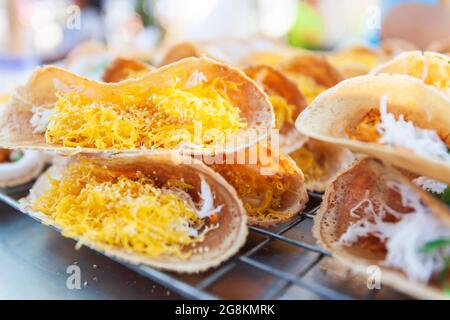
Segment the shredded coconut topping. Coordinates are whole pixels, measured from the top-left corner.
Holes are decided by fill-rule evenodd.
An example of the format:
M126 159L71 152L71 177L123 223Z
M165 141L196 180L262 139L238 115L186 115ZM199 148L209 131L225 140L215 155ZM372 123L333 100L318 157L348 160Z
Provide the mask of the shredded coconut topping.
M204 73L197 70L195 70L190 76L186 82L185 84L185 88L191 88L196 86L202 83L207 81L207 79Z
M447 151L447 147L444 142L440 139L437 133L433 130L424 129L415 127L411 121L406 121L403 115L400 115L398 120L395 119L395 115L387 112L387 94L384 94L380 100L381 123L376 129L381 136L377 142L394 146L403 147L412 151L419 155L427 157L431 157L446 161L450 161L450 155Z
M205 179L202 175L201 178L201 191L200 196L202 200L202 205L201 209L197 212L199 218L202 219L204 218L220 212L223 207L223 205L217 206L219 207L214 208L214 202L212 193L209 185L205 180Z
M439 181L427 178L427 177L422 176L413 180L414 183L426 191L430 191L438 194L442 194L444 192L448 185Z
M380 205L377 209L371 199L366 198L355 206L351 211L352 215L359 208L365 205L361 219L351 225L341 237L338 243L342 245L350 245L356 242L359 238L373 235L386 244L387 254L384 265L399 269L406 273L409 278L423 282L428 282L433 273L442 269L444 262L442 251L437 251L429 253L422 253L420 249L429 242L437 239L450 237L450 229L436 218L408 186L392 181L387 185L401 195L402 205L406 208L411 208L413 212L401 214L384 204ZM388 213L395 216L398 221L394 222L388 222L384 221Z

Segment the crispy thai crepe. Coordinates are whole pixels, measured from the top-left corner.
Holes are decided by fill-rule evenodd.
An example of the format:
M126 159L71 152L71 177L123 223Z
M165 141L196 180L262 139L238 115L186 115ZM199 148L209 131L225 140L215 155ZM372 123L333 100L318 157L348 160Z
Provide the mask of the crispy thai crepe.
M347 78L368 74L372 68L379 64L383 62L386 58L381 51L364 46L356 45L339 51L331 54L329 54L328 58L331 64L336 68Z
M422 80L424 83L435 86L450 95L450 57L439 53L431 52L411 51L413 52L406 52L398 56L386 63L374 69L372 74L380 74L384 73L391 74L406 74Z
M201 46L195 43L191 42L181 42L163 49L163 51L157 59L155 59L154 63L159 66L163 66L168 64L173 63L185 58L192 57L200 57L206 54Z
M415 173L450 183L450 156L448 149L450 142L450 97L433 86L425 85L421 80L405 75L385 75L371 75L363 76L346 80L322 94L306 109L302 113L296 122L297 129L302 133L316 139L346 147L356 152L368 154Z
M151 66L139 60L123 57L117 57L107 66L103 74L102 79L105 82L111 83L118 82L132 78L139 78L154 69Z
M271 104L262 90L241 71L206 58L188 58L153 71L140 78L114 83L101 83L89 80L55 67L38 68L31 77L27 85L19 88L7 106L0 123L0 147L50 149L65 153L111 151L139 151L143 149L175 149L187 154L205 154L234 152L255 144L266 137L269 129L274 126L274 116Z
M427 51L437 52L440 53L450 56L450 37L439 40L431 42L427 48Z
M197 43L191 42L182 42L162 47L154 56L153 63L158 66L166 65L187 57L196 57L207 56L213 59L236 65L242 65L242 61L248 61L248 57L254 53L266 51L284 53L299 51L296 49L292 49L281 43L264 37L253 37L244 39L238 38L228 38L215 41L201 42Z
M39 175L43 169L45 163L44 159L38 151L26 150L16 150L0 149L0 188L7 187L12 187L24 184L31 181Z
M381 283L390 285L410 295L422 298L450 298L444 295L444 289L448 290L450 283L450 274L447 269L450 265L450 208L442 202L416 186L411 180L411 175L406 175L371 158L364 158L337 177L327 189L321 206L314 220L313 234L325 248L331 252L333 256L359 272L366 272L366 268L372 264L381 267Z
M245 241L247 232L245 211L233 188L219 175L202 163L189 157L167 152L157 152L152 155L124 155L99 158L95 157L72 159L63 164L53 166L39 178L27 198L20 200L23 210L43 223L51 225L60 230L63 235L78 240L77 246L84 245L103 252L107 255L135 264L143 264L158 268L179 272L193 273L203 271L220 264L238 251Z
M226 179L236 190L239 197L243 200L250 224L266 227L285 222L302 212L308 199L302 172L298 169L293 161L288 156L275 152L263 143L237 154L230 155L226 157L220 156L203 159L207 164Z
M0 188L17 186L29 182L38 176L41 172L45 164L45 160L40 152L29 150L18 150L0 149ZM4 106L0 105L0 117L3 112Z
M388 39L383 39L380 44L380 48L381 50L387 58L392 58L404 52L417 50L417 47L412 43L406 40L398 38L386 38Z
M287 74L298 86L301 92L304 96L308 104L312 102L318 94L340 82L343 78L341 74L331 65L323 55L312 53L305 53L296 55L284 61L277 66L280 70Z
M308 191L323 192L329 183L331 181L338 175L340 171L347 167L355 160L352 152L346 148L313 139L308 139L302 147L294 151L289 154L304 174L306 187Z
M244 72L258 84L266 92L273 107L275 115L275 128L279 130L279 148L281 152L288 153L302 146L307 138L301 134L296 130L294 122L300 113L306 106L306 102L303 96L298 89L296 84L290 80L281 72L271 67L263 65L245 67Z

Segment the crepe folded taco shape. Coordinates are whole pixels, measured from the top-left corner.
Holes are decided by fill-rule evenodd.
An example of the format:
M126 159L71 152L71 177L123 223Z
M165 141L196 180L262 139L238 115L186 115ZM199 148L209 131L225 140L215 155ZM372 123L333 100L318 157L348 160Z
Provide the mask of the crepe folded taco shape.
M304 175L306 187L308 191L323 192L331 181L344 169L351 165L355 158L353 154L349 149L310 138L304 143L302 147L290 153L289 156L293 159Z
M205 158L204 162L226 179L236 190L238 195L242 200L247 213L249 224L267 227L288 221L302 212L308 199L303 174L289 157L273 150L265 144L260 144L242 152L225 157Z
M380 50L360 45L355 45L341 50L337 52L329 54L328 58L331 64L336 68L347 78L368 74L372 68L385 61L386 58Z
M295 127L295 120L304 108L306 108L306 102L303 96L298 89L296 84L289 79L281 72L271 67L264 65L245 67L244 72L258 84L268 96L273 108L275 115L275 128L279 130L279 148L281 152L288 153L302 146L306 139L306 137L299 133Z
M161 49L154 54L153 63L158 66L165 65L189 57L197 57L206 56L215 60L236 65L243 65L244 62L248 61L247 57L254 53L265 51L278 52L287 54L289 52L296 52L297 50L288 47L282 43L271 39L262 37L240 38L232 38L222 38L217 40L201 42L181 42L162 47Z
M412 172L445 182L450 184L450 155L448 151L450 144L450 97L432 86L426 85L422 81L406 75L389 75L363 76L346 80L333 88L323 93L306 109L302 113L296 122L297 129L302 133L315 139L349 148L353 151L370 155Z
M267 131L274 125L274 116L271 104L260 88L240 70L205 58L188 58L158 69L136 79L131 79L117 83L102 83L89 80L55 67L38 68L24 87L20 87L8 104L0 122L0 147L50 149L65 153L88 152L157 150L155 149L176 150L189 154L205 154L234 152L255 144L267 136Z
M102 80L105 82L112 83L118 82L132 78L138 78L149 72L155 68L137 59L128 58L124 57L117 57L107 66L102 76Z
M398 38L387 38L382 40L380 44L380 48L382 52L386 57L387 58L392 58L404 52L417 50L417 47L412 43L404 39Z
M335 85L344 79L340 72L332 66L324 55L313 53L305 53L295 55L287 59L278 65L276 66L297 84L299 89L306 99L308 105L315 99L318 94Z
M444 91L450 95L450 57L440 53L432 52L411 51L400 54L393 59L378 67L373 70L371 74L406 74L422 80L426 84L432 85Z
M450 298L444 293L450 284L450 274L447 269L450 264L450 207L412 183L410 174L404 174L371 158L363 158L336 178L327 189L321 206L314 219L313 234L322 246L331 252L333 256L356 271L366 273L368 266L378 266L381 270L381 285L386 284L415 297L429 299Z
M44 159L38 151L28 150L18 150L0 149L0 188L19 186L31 181L41 173L44 167L45 163Z
M200 272L216 266L237 252L244 243L247 235L246 218L244 209L234 190L222 177L200 162L186 156L181 156L174 153L160 152L150 155L125 155L106 157L80 157L52 167L38 179L27 198L20 200L22 210L43 223L51 225L59 229L64 236L78 240L77 246L84 245L130 263L141 264L172 271L190 273Z

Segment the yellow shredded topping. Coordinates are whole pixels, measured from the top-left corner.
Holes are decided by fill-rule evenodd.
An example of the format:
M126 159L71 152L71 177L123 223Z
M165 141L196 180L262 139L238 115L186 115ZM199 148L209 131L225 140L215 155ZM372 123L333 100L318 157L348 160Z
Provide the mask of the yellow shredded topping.
M327 89L328 88L319 84L311 77L296 73L289 73L290 77L297 83L299 89L304 96L306 100L308 105L321 93Z
M124 174L111 171L97 165L85 162L69 165L60 179L50 178L51 188L42 194L34 203L33 210L43 213L51 218L51 223L60 228L65 236L79 238L81 243L88 241L93 242L107 249L122 249L129 252L143 254L150 257L154 257L166 254L184 258L190 257L192 251L186 247L204 240L204 233L200 232L194 237L190 235L191 228L198 230L202 227L202 221L198 218L195 207L185 199L188 195L179 191L171 191L165 187L159 188L150 179L139 173Z
M262 175L254 169L247 168L245 165L235 164L216 165L216 164L211 167L224 177L236 190L239 196L244 201L244 207L248 215L259 220L274 219L281 218L285 216L283 212L278 210L281 208L283 195L288 191L290 187L289 183L284 181L280 172L273 175Z
M160 88L149 88L140 92L131 92L127 95L112 94L104 99L93 99L74 93L59 93L54 115L50 119L45 135L48 144L61 144L67 147L86 147L102 149L130 149L142 147L149 148L176 148L181 143L193 143L208 148L213 148L234 136L239 128L244 128L247 124L240 116L240 110L229 98L227 92L238 89L237 83L217 78L208 83L200 83L188 89L176 81L172 87Z
M305 181L307 184L315 181L319 180L324 177L328 174L328 169L327 165L324 161L320 161L317 157L307 146L303 146L303 147L295 151L290 154L291 158L295 161L297 165L302 171L305 177Z
M282 97L275 94L269 95L269 99L273 107L275 115L275 129L281 129L285 123L293 124L294 120L293 117L293 113L295 109L294 105L290 104Z

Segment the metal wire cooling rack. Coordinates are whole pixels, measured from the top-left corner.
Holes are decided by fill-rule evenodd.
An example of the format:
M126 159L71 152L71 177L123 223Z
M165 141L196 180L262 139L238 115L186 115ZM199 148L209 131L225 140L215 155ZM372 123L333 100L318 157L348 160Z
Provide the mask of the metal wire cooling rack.
M114 260L145 277L150 279L188 299L379 299L389 299L406 298L400 294L384 286L381 290L368 290L365 277L350 274L347 269L339 265L330 257L330 253L316 245L311 233L312 221L321 203L322 195L309 192L310 200L304 212L293 220L273 228L266 229L255 227L250 227L250 233L246 244L242 250L231 259L215 269L196 275L181 275L157 270L150 267L131 265L119 260ZM0 192L0 200L20 211L15 189L5 194Z

